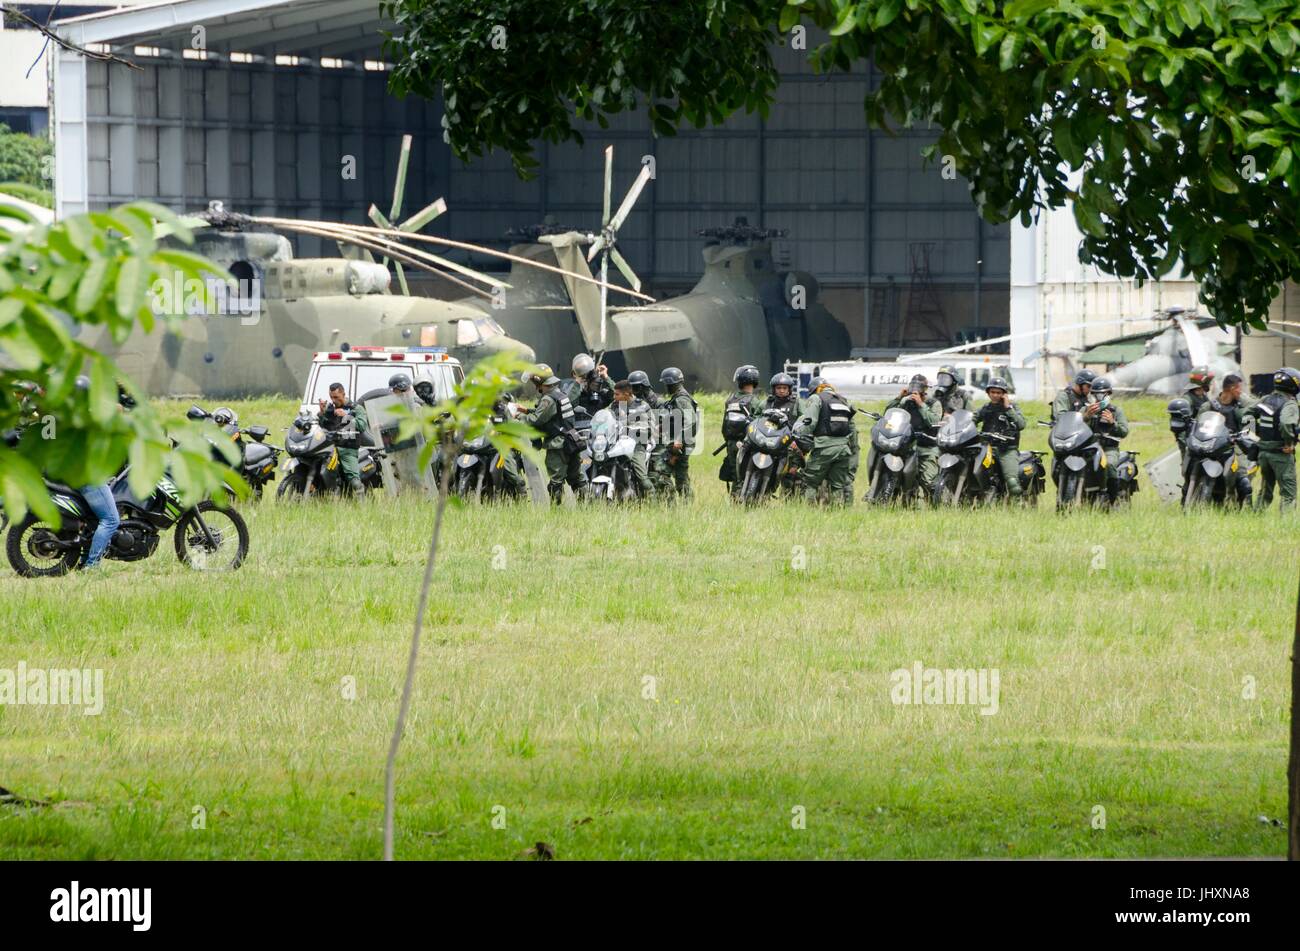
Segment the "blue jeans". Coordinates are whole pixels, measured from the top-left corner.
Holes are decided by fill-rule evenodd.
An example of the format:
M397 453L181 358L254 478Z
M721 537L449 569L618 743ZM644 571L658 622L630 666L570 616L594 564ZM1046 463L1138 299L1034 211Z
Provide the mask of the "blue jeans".
M97 565L120 524L120 520L114 498L111 491L107 485L101 484L83 487L79 491L98 520L84 568L91 568Z

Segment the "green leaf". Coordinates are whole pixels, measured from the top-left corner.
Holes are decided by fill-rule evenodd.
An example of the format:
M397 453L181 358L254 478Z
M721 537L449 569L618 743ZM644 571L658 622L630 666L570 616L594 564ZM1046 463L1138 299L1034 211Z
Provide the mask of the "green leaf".
M1009 71L1019 64L1024 44L1024 34L1011 32L1004 37L999 48L999 69L1004 72Z
M142 306L146 289L144 285L145 263L140 256L130 256L123 262L117 276L115 304L118 315L125 321L133 322Z
M1075 220L1084 233L1098 238L1103 238L1107 236L1106 226L1098 212L1083 198L1079 197L1072 203Z
M105 358L97 355L91 362L89 401L89 408L93 419L102 425L111 422L116 417L119 408L117 386L111 363Z
M1212 185L1218 190L1225 193L1234 194L1239 191L1238 184L1234 175L1226 173L1212 165L1207 167L1207 174Z
M1268 179L1280 178L1286 175L1292 164L1294 154L1291 148L1286 146L1279 148L1277 156L1267 174Z
M60 516L47 491L39 471L27 460L17 453L6 449L0 449L0 490L3 494L5 506L12 521L17 522L22 520L30 508L40 519L56 526L60 524Z
M873 30L882 30L895 20L901 12L903 5L903 0L885 0L883 4L877 8L872 23Z
M841 11L840 18L834 26L829 30L829 35L834 36L841 36L850 32L856 26L857 12L856 5L850 4Z
M1079 168L1084 163L1084 151L1075 139L1071 126L1071 120L1069 116L1061 115L1052 124L1052 141L1061 157L1073 168Z
M128 461L130 465L128 480L131 491L141 498L147 498L163 473L163 451L159 445L146 439L136 438L132 442L128 451Z
M94 309L101 299L111 263L110 259L103 257L92 257L79 283L74 303L74 309L77 314L85 314Z

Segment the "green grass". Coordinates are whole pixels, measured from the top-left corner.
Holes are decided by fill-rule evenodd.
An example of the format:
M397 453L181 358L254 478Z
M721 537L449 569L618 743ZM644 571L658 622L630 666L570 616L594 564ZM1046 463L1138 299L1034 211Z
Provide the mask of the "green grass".
M1285 831L1257 818L1285 816L1288 662L1297 572L1296 519L1210 512L1188 516L1159 504L1147 485L1129 512L1058 517L1053 511L840 511L779 504L748 512L725 503L712 457L692 461L699 496L693 507L558 511L516 505L449 512L411 716L399 762L397 856L407 858L511 858L541 840L563 858L1282 855ZM0 666L104 667L107 702L101 717L62 707L0 706L0 786L53 803L34 810L0 806L0 856L30 858L375 858L380 854L384 756L394 717L433 506L416 500L279 506L271 498L248 512L253 544L248 564L236 574L208 576L182 569L166 549L150 561L47 582L0 576ZM894 706L889 673L919 660L931 667L998 668L1001 709L990 717L969 706ZM1159 400L1129 401L1136 447L1147 461L1171 444ZM288 424L292 401L235 404L246 423ZM206 829L191 829L194 806L206 809ZM1045 429L1031 427L1028 445L1043 448ZM806 829L791 828L794 807L806 810ZM713 433L720 401L704 400ZM1093 829L1094 806L1105 808L1106 828ZM347 677L355 678L356 700L342 697Z

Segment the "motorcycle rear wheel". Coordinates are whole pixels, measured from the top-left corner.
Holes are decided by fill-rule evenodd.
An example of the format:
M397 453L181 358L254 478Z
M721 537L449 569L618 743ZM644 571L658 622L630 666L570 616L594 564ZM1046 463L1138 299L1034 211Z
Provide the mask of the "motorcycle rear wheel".
M247 555L249 547L249 532L241 515L232 508L219 508L210 501L203 501L183 515L174 527L174 542L176 554L181 563L196 570L236 570L241 566ZM205 534L202 526L206 526L209 531Z
M44 555L32 549L35 544L51 543L58 538L52 527L33 516L29 515L26 519L11 526L6 539L6 555L11 566L18 575L25 578L64 576L76 568L80 562L81 552L76 549L49 552Z

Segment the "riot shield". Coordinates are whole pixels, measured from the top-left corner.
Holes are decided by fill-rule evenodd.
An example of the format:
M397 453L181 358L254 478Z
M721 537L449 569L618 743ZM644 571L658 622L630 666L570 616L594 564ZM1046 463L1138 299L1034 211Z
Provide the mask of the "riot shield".
M385 489L390 496L416 491L428 494L437 492L431 466L421 466L418 461L426 441L418 434L399 442L398 435L401 423L407 416L401 410L414 410L416 404L410 392L399 394L386 391L382 394L363 400L369 422L369 430L377 451L381 454L380 463Z
M1179 450L1175 447L1144 466L1150 481L1161 501L1177 503L1181 502L1183 489L1182 458Z

